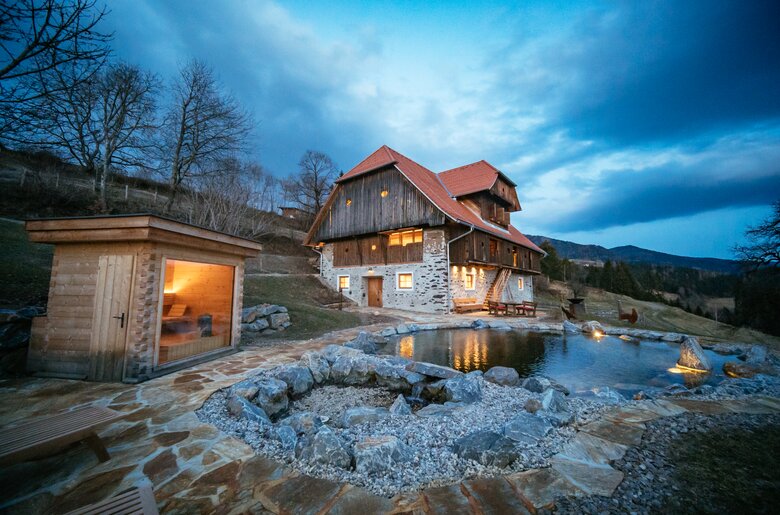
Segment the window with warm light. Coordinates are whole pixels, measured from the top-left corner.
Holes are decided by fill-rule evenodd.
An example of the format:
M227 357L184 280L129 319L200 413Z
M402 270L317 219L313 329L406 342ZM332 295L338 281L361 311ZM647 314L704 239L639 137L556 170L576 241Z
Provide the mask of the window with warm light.
M234 278L234 266L212 264L170 259L164 259L163 280L164 290L160 316L161 320L158 351L158 364L163 364L218 350L231 345Z
M415 230L411 230L396 232L389 234L388 246L406 246L410 244L423 242L423 229L417 229Z
M380 195L381 195L382 199L383 198L387 197L389 192L387 191L389 190L382 190Z
M339 290L349 290L350 288L350 276L346 275L343 275L338 277L338 284Z
M521 276L521 278L518 278L518 290L523 290L524 288L524 280Z
M475 274L471 273L469 273L465 275L465 289L468 290L475 290L476 288Z
M402 290L409 290L413 289L413 273L397 273L397 289Z
M347 198L345 202L346 206L350 206L352 202L353 201L349 198Z

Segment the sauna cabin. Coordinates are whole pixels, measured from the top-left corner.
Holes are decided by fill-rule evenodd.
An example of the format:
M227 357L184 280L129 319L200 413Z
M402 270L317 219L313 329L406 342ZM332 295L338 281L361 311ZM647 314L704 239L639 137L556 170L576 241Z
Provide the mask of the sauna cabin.
M38 375L102 381L138 382L235 351L240 337L243 281L245 258L258 255L260 243L152 215L127 215L33 220L25 222L30 241L55 245L46 316L34 318L27 363L28 372Z

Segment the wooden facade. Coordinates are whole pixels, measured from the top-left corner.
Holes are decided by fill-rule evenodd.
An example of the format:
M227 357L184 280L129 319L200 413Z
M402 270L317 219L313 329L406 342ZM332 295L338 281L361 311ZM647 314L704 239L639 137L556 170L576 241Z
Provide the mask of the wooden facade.
M244 257L256 255L260 248L258 243L149 215L134 216L39 220L28 221L26 227L32 241L55 244L47 316L34 319L28 359L28 370L35 373L100 381L140 381L167 371L160 364L158 353L165 300L163 279L166 259L228 266L234 271L229 278L230 284L212 287L231 289L226 350L233 350L240 336L240 317L243 283ZM186 365L180 362L167 370Z
M541 255L526 248L480 231L475 231L453 242L450 247L450 265L469 265L476 264L487 266L504 267L526 272L541 273L540 263Z
M423 243L411 243L404 246L400 245L389 245L389 236L384 233L372 236L360 237L334 242L334 266L354 266L398 264L423 262Z
M337 185L314 223L314 230L309 239L313 243L329 241L350 237L372 234L408 227L436 226L444 224L446 219L443 213L436 207L394 167L388 168L359 176L347 182Z

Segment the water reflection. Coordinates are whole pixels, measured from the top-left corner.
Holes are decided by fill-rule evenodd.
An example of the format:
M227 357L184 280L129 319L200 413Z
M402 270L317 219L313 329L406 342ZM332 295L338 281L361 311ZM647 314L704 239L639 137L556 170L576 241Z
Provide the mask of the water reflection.
M720 369L727 358L705 350L715 369L712 374L674 373L668 369L674 366L679 356L679 345L660 342L625 342L615 337L605 336L597 340L581 335L560 335L529 332L482 330L444 330L423 332L398 338L391 352L414 360L446 365L461 371L486 370L497 365L513 367L523 378L537 373L550 376L575 391L589 389L595 386L610 386L629 394L651 386L663 387L673 384L683 384L689 387L717 383L725 378Z

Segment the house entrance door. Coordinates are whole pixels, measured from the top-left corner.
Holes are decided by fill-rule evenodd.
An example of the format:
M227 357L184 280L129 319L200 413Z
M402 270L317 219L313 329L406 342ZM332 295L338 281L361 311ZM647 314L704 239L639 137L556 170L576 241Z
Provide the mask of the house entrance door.
M383 278L379 277L376 277L367 279L368 285L368 306L373 307L382 307Z
M98 274L95 295L95 301L90 340L90 363L88 379L98 381L122 381L125 355L125 347L128 330L130 301L134 272L134 255L104 255L99 258Z

